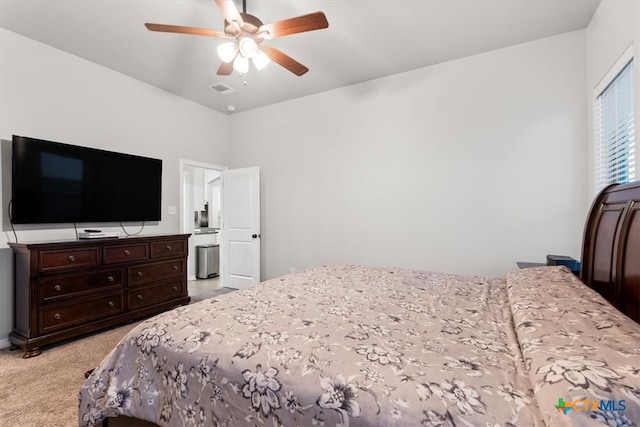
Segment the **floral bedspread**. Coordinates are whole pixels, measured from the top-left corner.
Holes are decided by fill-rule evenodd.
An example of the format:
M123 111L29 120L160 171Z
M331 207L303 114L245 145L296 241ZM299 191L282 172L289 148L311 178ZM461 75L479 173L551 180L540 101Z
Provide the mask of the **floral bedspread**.
M608 306L598 295L588 290L567 270L560 268L528 269L515 272L505 280L394 269L351 266L326 266L266 281L248 290L237 291L169 311L138 324L105 358L81 388L79 400L79 426L94 426L106 417L123 415L147 420L163 426L501 426L578 425L640 425L640 327ZM581 410L579 399L607 401L603 410Z
M545 411L545 422L549 425L561 425L584 426L588 425L631 426L640 426L640 326L607 303L600 295L585 286L565 268L543 267L512 272L507 276L508 292L519 340L538 404Z

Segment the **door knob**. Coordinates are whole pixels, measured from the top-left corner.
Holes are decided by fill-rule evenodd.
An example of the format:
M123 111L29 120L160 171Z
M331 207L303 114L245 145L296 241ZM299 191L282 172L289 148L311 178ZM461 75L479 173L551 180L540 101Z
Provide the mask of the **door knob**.
M254 239L259 238L260 236L260 234L253 234L252 237Z

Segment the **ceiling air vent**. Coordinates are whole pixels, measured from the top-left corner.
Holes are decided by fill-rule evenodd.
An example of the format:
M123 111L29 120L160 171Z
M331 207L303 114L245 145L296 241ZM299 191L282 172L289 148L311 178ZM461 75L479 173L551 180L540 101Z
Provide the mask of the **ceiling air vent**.
M232 88L223 83L215 83L210 86L210 88L214 89L214 90L223 95L224 95L235 92L235 89Z

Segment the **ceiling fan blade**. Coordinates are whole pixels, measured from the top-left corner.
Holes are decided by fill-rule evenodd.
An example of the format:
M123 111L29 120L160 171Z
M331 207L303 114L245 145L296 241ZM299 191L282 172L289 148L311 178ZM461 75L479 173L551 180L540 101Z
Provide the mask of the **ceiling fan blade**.
M150 31L165 32L178 33L196 35L225 38L230 39L233 37L230 37L221 31L192 27L180 26L164 24L149 23L145 23L145 27Z
M270 46L262 45L261 44L260 48L269 58L269 59L285 68L298 76L302 75L309 71L307 67L301 64L281 51L277 49Z
M329 25L325 15L323 12L316 12L310 14L283 20L268 24L263 25L258 29L258 34L265 39L272 39L289 35L310 31L327 28Z
M220 66L217 71L217 75L231 75L233 71L233 61L232 61L228 63L222 62Z
M241 32L244 26L244 22L242 17L240 13L232 0L215 0L218 7L222 13L226 21L231 24L235 27L237 32Z

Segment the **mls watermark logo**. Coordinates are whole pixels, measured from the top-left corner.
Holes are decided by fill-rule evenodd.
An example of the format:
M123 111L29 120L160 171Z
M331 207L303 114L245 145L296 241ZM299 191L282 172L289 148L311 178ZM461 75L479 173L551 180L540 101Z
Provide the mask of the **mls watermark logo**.
M615 400L591 400L585 399L570 401L566 401L562 398L558 398L558 404L554 406L558 411L562 411L566 415L571 409L579 412L592 411L623 411L626 409L625 400L613 401Z

